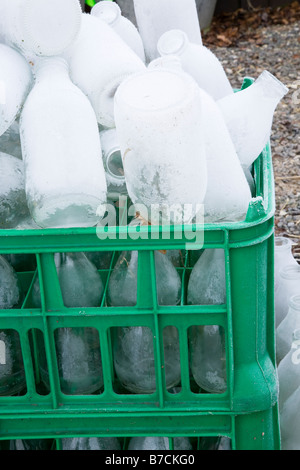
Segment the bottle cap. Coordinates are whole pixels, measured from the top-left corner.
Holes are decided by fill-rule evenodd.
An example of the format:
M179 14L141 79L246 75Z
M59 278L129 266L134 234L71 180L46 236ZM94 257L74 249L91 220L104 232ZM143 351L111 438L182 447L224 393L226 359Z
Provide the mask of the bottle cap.
M91 11L91 15L92 15L99 18L109 25L112 26L121 16L121 10L117 3L111 2L113 1L102 0L93 7Z
M75 39L78 35L81 23L82 13L79 0L24 0L22 16L24 28L23 32L24 36L24 46L39 56L49 56L58 55L66 49Z

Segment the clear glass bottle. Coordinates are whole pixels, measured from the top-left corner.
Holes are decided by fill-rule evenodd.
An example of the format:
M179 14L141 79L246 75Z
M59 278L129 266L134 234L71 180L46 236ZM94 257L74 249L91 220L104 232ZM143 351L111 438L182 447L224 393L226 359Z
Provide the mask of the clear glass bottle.
M168 31L161 36L158 41L157 48L161 56L170 55L176 55L180 57L183 70L194 78L200 88L207 92L215 101L225 97L233 95L233 90L223 67L216 55L206 47L202 45L194 43L188 39L188 34L181 30L177 29L173 29Z
M117 89L122 81L129 76L138 72L144 71L146 67L142 60L136 54L120 37L110 26L100 19L92 15L83 13L82 17L80 33L76 41L65 51L63 55L70 65L70 75L72 80L85 94L89 98L97 117L98 123L108 128L115 128L114 113L114 96Z
M114 363L116 374L124 388L133 393L153 393L156 389L154 345L154 335L151 329L147 327L130 327L116 328L114 339ZM108 285L108 301L110 306L135 306L137 301L137 285L138 251L122 253L115 266ZM156 278L158 301L160 305L177 305L180 299L181 287L181 280L175 268L166 256L160 252L155 252ZM177 328L170 326L164 329L162 340L164 344L164 368L167 390L179 384L181 379L180 370L179 339Z
M99 334L96 329L88 327L64 328L55 329L55 340L58 368L62 393L69 395L83 395L95 393L103 388L103 378ZM54 257L65 307L85 308L100 306L104 288L100 275L95 267L86 257L83 253L57 253ZM45 355L41 355L40 361L41 379L49 390L49 374ZM40 296L39 281L37 277L33 289L33 303L35 307L40 307L41 303ZM38 338L41 352L43 350L43 336L39 333Z
M39 56L53 56L58 55L75 40L79 31L82 11L79 0L65 0L62 2L59 0L1 0L0 11L2 39L8 44L20 50L25 53L27 52L35 54Z
M134 437L130 439L128 446L128 450L134 451L139 450L145 451L160 450L170 450L170 439L167 437L162 437L158 436L154 437L149 437L137 436L139 437ZM173 437L173 450L185 450L192 451L192 445L189 438L185 437Z
M30 450L28 451L39 450L48 451L53 449L54 441L53 439L26 439L24 440L18 439L16 440L11 440L10 443L10 450Z
M293 330L291 341L291 347L288 353L284 357L281 361L278 366L279 394L279 408L281 412L284 404L288 398L300 385L300 329Z
M265 70L250 87L225 97L218 101L218 105L222 113L229 131L237 153L242 164L249 167L258 157L269 141L273 122L274 112L282 98L287 94L288 88L273 75Z
M87 437L89 438L81 437L75 438L62 438L62 450L72 451L75 450L79 450L90 451L95 450L100 451L117 450L121 450L121 446L119 440L114 437L104 437L100 438L96 437Z
M142 39L138 30L134 24L126 17L122 15L121 9L118 4L107 0L102 0L95 5L91 10L91 14L101 19L106 22L109 26L113 28L114 30L141 59L144 63L146 61L144 48Z
M277 365L287 355L290 350L292 341L293 331L300 328L300 283L299 286L298 295L293 295L289 300L289 306L288 313L277 328L276 331L276 357Z
M72 83L69 76L68 65L64 59L60 58L42 59L36 71L36 83L29 95L22 112L20 122L21 141L25 165L26 193L28 205L33 218L38 225L43 228L76 227L84 227L95 226L105 213L107 188L104 169L101 157L101 145L96 116L88 99L81 90Z
M147 60L150 61L158 57L157 44L160 37L167 31L174 29L182 29L188 36L190 41L196 44L202 44L202 39L195 0L152 0L150 9L148 0L133 0L136 19L138 28L144 44Z
M0 153L0 169L1 167L0 176L0 229L9 229L14 228L27 217L29 216L29 211L26 198L25 187L24 162L15 157L1 152Z
M119 86L115 98L115 116L117 133L121 150L128 194L132 202L138 205L141 215L153 224L176 224L189 223L202 206L207 186L207 170L205 150L202 132L204 118L201 107L197 86L193 79L187 75L176 71L153 69L130 77Z
M226 370L226 358L225 335L223 328L217 325L206 325L202 326L196 325L189 328L189 341L191 368L192 374L195 381L201 388L210 393L221 393L225 392L227 387ZM220 249L207 249L202 254L194 267L190 276L188 287L188 303L194 305L218 305L226 303L226 284L225 261L224 250Z
M116 129L108 129L100 132L100 137L102 150L103 162L106 176L107 186L107 196L109 200L117 201L121 195L127 195L126 182L124 172L121 152L116 133Z
M30 91L33 84L33 79L31 69L23 56L16 50L4 44L0 44L0 136L2 136L11 126L19 115L23 105Z
M275 290L277 289L280 281L279 274L280 270L284 267L290 264L297 264L297 262L293 255L292 250L292 243L290 239L286 237L277 236L275 239L275 249L274 253L275 257L274 259L275 267Z
M293 263L283 267L279 270L279 274L277 287L275 291L275 324L277 329L280 324L286 316L288 312L289 306L289 301L292 296L298 294L300 290L300 265L297 263Z
M22 391L26 386L25 372L24 367L19 334L16 330L10 329L0 329L0 396L9 396L14 395ZM4 258L0 255L0 310L6 309L17 308L21 296L17 276L14 270Z

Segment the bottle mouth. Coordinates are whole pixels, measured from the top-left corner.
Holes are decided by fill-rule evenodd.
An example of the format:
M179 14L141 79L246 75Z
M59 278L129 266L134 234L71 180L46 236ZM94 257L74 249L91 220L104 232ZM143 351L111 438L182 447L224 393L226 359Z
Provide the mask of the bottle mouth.
M120 181L125 181L124 171L123 166L122 157L120 149L117 147L113 148L108 154L106 158L106 166L108 174L114 178L114 179L118 179Z
M255 83L260 84L264 84L264 88L267 92L267 96L275 96L277 95L282 98L284 96L289 92L289 90L283 83L267 70L264 70L259 76L256 80Z
M299 310L300 312L300 295L298 294L293 296L292 296L289 301L289 307L294 309L295 310ZM298 331L300 331L299 329Z
M292 246L292 244L291 240L285 237L275 237L275 250L278 251L282 251L288 249Z
M92 15L102 20L106 23L111 26L115 24L121 16L121 10L118 4L115 3L111 1L103 0L95 4L91 10L91 15Z
M79 0L30 0L26 0L24 4L22 13L23 17L24 31L23 30L24 40L24 46L29 49L38 56L51 56L58 55L66 49L75 39L79 32L81 24L82 12Z
M151 61L148 65L148 70L159 69L169 69L179 71L183 71L183 70L180 58L178 56L169 54L171 55L159 57Z
M291 280L300 280L300 265L288 265L284 267L279 271L280 276L284 279Z
M177 55L183 53L188 44L188 38L185 32L180 30L170 30L163 34L159 39L157 45L157 50L161 56L170 55Z

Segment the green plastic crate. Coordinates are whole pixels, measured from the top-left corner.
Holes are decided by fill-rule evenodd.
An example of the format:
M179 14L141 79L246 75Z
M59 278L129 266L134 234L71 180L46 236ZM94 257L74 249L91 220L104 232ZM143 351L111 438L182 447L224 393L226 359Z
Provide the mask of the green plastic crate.
M154 250L186 250L195 232L203 227L171 227L168 240L162 227L141 227L141 234L148 235L148 239L134 240L127 235L135 230L125 225L116 229L108 227L107 232L116 235L99 240L99 229L56 229L20 231L12 230L0 230L0 254L35 254L37 261L37 271L17 273L26 298L18 310L0 310L0 329L14 329L19 333L27 383L26 390L18 396L0 398L0 440L14 439L55 438L78 436L118 436L126 438L134 435L189 436L204 437L224 435L230 437L233 449L280 449L280 439L278 415L278 384L275 359L274 322L274 220L275 206L274 183L270 145L269 144L255 162L253 171L256 185L256 197L250 204L246 220L238 223L205 225L203 249L224 248L225 258L227 301L223 306L191 306L186 303L187 282L195 260L196 251L187 249L183 266L178 268L182 281L181 303L176 306L158 306L156 289ZM65 395L61 392L55 352L54 333L58 327L93 327L99 332L104 382L104 390L97 394L86 396ZM111 330L119 326L149 326L153 333L156 369L156 390L154 394L142 395L119 392L113 366L111 347ZM53 257L55 252L113 251L110 268L100 271L105 287L101 306L97 308L65 308L63 302ZM225 331L227 390L221 394L200 393L193 387L189 366L188 328L194 325L220 325ZM107 288L109 277L119 253L136 249L139 253L137 306L133 307L111 307L106 304ZM176 326L179 334L181 371L180 392L175 394L166 390L164 380L164 363L162 339L163 328L170 325ZM39 387L38 361L40 352L35 348L35 330L43 332L51 387L50 392L41 393ZM31 290L36 275L40 277L42 309L32 308ZM179 240L178 231L183 235ZM244 86L252 82L246 80Z

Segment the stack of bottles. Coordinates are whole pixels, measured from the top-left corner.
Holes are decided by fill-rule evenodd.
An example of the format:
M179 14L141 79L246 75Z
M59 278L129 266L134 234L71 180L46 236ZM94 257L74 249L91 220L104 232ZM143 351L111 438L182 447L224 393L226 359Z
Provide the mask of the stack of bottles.
M269 140L275 108L289 90L267 70L257 77L253 85L237 93L233 89L219 58L203 44L196 7L195 0L154 0L149 7L149 0L134 0L137 27L124 16L116 3L108 0L99 1L89 13L82 12L79 0L60 1L2 0L0 8L0 133L1 177L7 181L1 187L0 228L24 228L22 221L32 219L34 228L93 227L100 223L109 204L122 196L127 196L133 205L144 207L143 217L151 224L192 223L204 204L205 223L234 222L245 220L253 192L252 166Z
M266 69L251 86L235 93L219 58L203 44L194 0L150 0L134 0L137 28L124 16L116 3L106 0L100 1L89 14L82 12L79 0L1 0L0 11L0 229L32 229L94 227L101 223L110 203L118 204L121 197L127 197L140 215L129 224L164 225L193 223L204 207L204 221L211 224L244 222L255 190L252 167L270 139L274 112L288 89ZM276 244L276 295L277 353L282 394L281 409L284 444L300 448L299 433L290 426L291 414L300 399L300 382L294 360L300 327L298 320L300 269L291 254L285 238ZM103 382L99 336L92 328L60 328L55 339L61 390L68 395L102 393ZM156 389L155 356L152 330L144 325L116 328L112 339L113 366L121 388L128 393L153 393ZM111 268L112 253L56 253L54 259L64 304L68 307L100 307L105 286L98 271ZM189 330L190 368L195 386L205 393L224 393L227 387L224 331L215 325L193 327ZM203 251L191 270L187 290L187 303L191 305L226 305L226 283L224 250L211 249ZM27 387L19 337L13 330L0 330L0 395L18 395ZM108 282L107 301L109 306L131 307L137 304L138 251L125 251L115 262ZM180 303L182 284L177 268L182 253L155 251L155 262L158 304L174 307ZM22 293L16 273L23 257L0 256L0 309L12 309L22 304ZM166 388L175 394L181 378L178 329L169 325L164 331L163 340ZM118 441L99 442L96 438L76 438L64 441L65 449L119 448ZM130 440L129 449L169 449L168 438L150 438ZM41 350L40 375L46 391L50 388L46 358L43 354L43 338L36 337ZM34 307L41 308L40 283L36 276L31 299ZM190 449L188 440L179 437L173 448ZM34 260L28 255L25 260L30 269L35 270ZM227 442L206 444L226 449Z
M275 237L275 314L276 336L276 360L278 369L279 389L279 403L280 421L282 445L282 450L300 450L299 426L300 420L300 266L295 259L292 252L292 243L290 239L285 237Z

